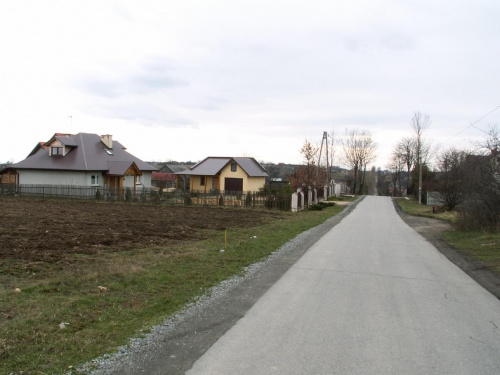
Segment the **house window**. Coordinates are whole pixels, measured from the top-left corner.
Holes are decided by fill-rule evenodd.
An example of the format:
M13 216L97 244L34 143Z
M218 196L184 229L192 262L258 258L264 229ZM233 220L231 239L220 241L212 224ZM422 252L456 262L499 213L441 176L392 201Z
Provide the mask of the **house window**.
M231 163L231 172L236 172L237 170L237 163Z
M54 156L63 156L63 147L51 147L51 155Z
M91 175L91 185L94 186L98 186L99 184L99 175Z
M200 186L205 186L205 176L201 176L200 179Z
M136 183L137 185L141 185L142 184L141 177L142 176L138 175L136 177Z

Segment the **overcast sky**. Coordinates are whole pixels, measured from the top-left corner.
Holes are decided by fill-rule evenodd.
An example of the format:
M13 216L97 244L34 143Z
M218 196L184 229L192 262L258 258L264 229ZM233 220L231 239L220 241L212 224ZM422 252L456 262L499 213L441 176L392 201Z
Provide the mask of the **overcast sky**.
M385 167L388 155L399 139L410 134L410 120L416 110L429 115L432 123L426 134L438 148L471 146L471 141L483 139L489 125L500 122L500 72L500 0L427 0L305 1L282 0L172 1L24 1L0 2L0 115L1 133L0 162L23 160L39 141L47 141L55 132L111 134L136 156L147 161L198 161L208 156L251 156L262 162L301 163L300 149L306 139L319 145L324 131L341 135L346 128L368 129L379 146L376 166Z

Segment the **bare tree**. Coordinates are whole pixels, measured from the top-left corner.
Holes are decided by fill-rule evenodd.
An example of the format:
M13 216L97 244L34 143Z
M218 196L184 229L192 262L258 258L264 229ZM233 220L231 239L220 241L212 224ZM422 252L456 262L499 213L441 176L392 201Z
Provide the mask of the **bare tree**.
M463 205L460 210L457 223L461 228L469 230L489 230L496 231L500 230L500 156L499 151L500 145L498 128L494 126L489 129L487 138L481 146L483 152L476 155L469 155L466 160L466 192L467 196Z
M407 180L406 187L408 192L410 187L411 173L412 168L414 164L415 157L414 153L416 148L415 141L412 137L404 137L400 142L397 148L397 152L400 156L401 160L406 166L407 176Z
M303 157L303 165L298 166L293 174L288 176L291 185L293 189L302 188L306 190L310 187L316 186L320 181L324 181L325 177L326 169L317 167L316 160L319 151L318 147L313 145L306 139L300 151Z
M361 163L362 169L361 177L360 182L360 191L362 194L364 189L367 166L375 160L376 156L376 144L373 140L370 132L369 136L363 137L363 142L362 142L364 153Z
M352 169L354 174L353 181L353 192L356 193L357 183L359 179L359 190L362 194L367 165L375 159L376 155L376 144L373 140L371 132L366 130L354 129L350 130L346 129L341 141L343 148L345 161Z
M415 148L414 157L415 157L414 164L418 169L419 173L419 186L418 190L419 204L421 203L422 191L422 166L426 163L431 151L431 143L424 138L424 133L430 125L430 118L428 114L423 114L419 111L414 113L411 121L411 125L413 132L413 136L415 144Z
M446 209L451 210L455 209L455 207L464 202L466 198L466 184L467 172L466 163L469 153L463 150L459 150L454 148L450 148L441 152L438 158L438 166L439 172L437 185L436 189L439 194L438 199Z
M401 176L404 169L406 165L406 158L405 149L401 147L401 143L395 147L392 153L388 163L387 167L390 173L391 179L393 185L394 193L398 196L402 196L402 189Z

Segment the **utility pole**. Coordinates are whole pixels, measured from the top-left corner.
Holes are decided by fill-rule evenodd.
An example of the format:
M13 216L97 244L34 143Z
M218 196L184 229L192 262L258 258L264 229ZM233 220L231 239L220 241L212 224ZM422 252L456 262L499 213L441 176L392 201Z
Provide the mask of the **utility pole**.
M419 155L419 206L422 202L421 203L422 194L422 165L421 158Z
M419 180L418 195L418 199L419 205L421 205L422 189L422 163L421 148L420 135L417 140L417 153L418 153L417 157L417 161L419 166Z
M328 135L326 131L324 131L321 144L318 162L317 177L319 174L319 169L321 161L322 151L323 147L323 143L325 143L326 153L326 176L327 180L326 183L328 186L329 182L329 178L330 174L329 167L329 163L328 144Z

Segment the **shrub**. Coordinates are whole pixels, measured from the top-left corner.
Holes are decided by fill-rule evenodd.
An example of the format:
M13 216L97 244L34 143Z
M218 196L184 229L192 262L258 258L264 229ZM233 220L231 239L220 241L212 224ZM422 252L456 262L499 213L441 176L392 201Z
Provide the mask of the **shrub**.
M252 197L251 193L247 193L245 200L245 206L248 207L252 205Z
M328 202L320 201L319 203L313 204L308 207L309 210L322 210L326 207L334 206L336 204L333 202Z
M128 202L132 201L132 193L130 188L127 188L126 191L125 196L125 200Z

